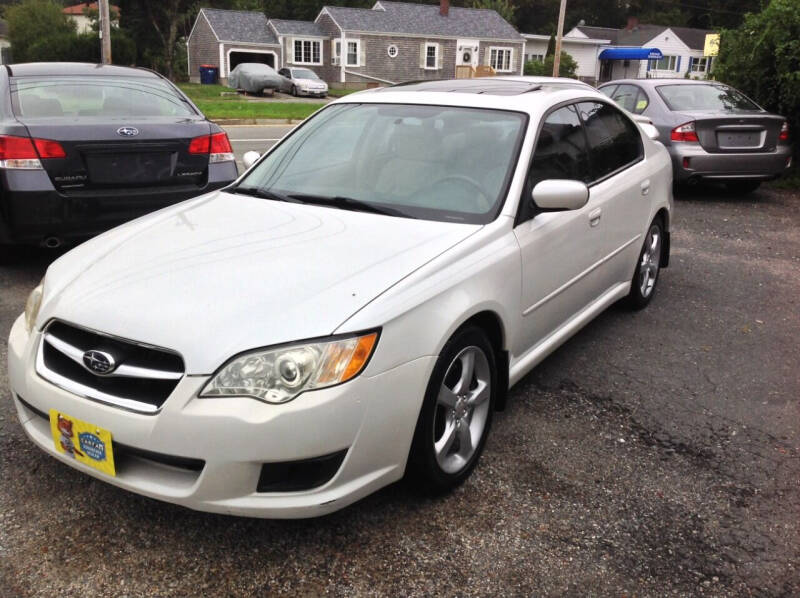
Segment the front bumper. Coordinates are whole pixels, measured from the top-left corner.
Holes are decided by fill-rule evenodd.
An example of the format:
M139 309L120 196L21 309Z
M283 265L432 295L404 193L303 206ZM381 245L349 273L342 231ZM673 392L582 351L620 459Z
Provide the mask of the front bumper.
M759 180L767 180L779 177L790 166L791 146L780 145L773 152L727 153L708 153L698 144L673 144L667 147L672 160L675 183L683 183L693 180L734 180L738 179ZM688 165L684 166L686 160Z
M299 96L318 97L325 97L328 93L327 89L321 90L305 90L298 88L297 92Z
M38 244L48 237L55 237L62 241L83 240L150 212L220 188L230 183L238 176L236 164L232 161L209 164L206 182L202 185L187 185L88 191L65 194L57 190L44 170L0 170L0 184L2 188L0 199L0 243Z
M143 495L203 511L268 518L290 518L313 517L335 511L402 477L423 395L435 358L424 357L371 377L360 376L341 386L306 393L284 405L270 405L248 398L198 399L197 394L208 380L208 376L184 376L157 415L137 414L79 397L54 386L35 374L34 365L39 333L28 334L22 316L14 323L9 340L9 381L20 421L28 437L46 452L73 467L112 484ZM48 421L35 412L48 413L51 408L111 431L114 443L153 453L204 462L200 470L177 467L140 456L126 459L113 478L61 455L54 448ZM256 492L262 464L313 458L347 450L342 465L329 481L316 489L292 492ZM26 408L20 398L34 409Z

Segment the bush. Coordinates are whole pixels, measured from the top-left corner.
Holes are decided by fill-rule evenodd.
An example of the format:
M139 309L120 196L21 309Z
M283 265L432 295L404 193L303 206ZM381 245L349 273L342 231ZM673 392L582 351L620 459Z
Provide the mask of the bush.
M63 5L50 0L25 0L18 4L7 7L4 14L9 30L9 38L15 62L26 62L43 59L35 57L42 53L52 55L43 47L51 42L59 44L59 47L71 52L64 44L67 35L75 35L75 26L62 12ZM36 46L36 52L31 51Z
M530 76L552 76L554 60L554 55L548 55L543 62L539 61L529 61L524 64L524 74ZM566 77L575 78L577 70L577 62L566 52L562 50L559 68L559 76Z
M746 15L743 24L737 29L723 31L721 35L720 54L714 64L713 74L716 79L738 88L768 110L784 115L789 119L796 156L798 145L796 141L800 133L800 3L795 0L772 0L761 13Z
M101 54L100 41L96 32L78 34L74 32L62 32L37 41L30 45L26 50L26 61L40 61L44 62L55 61L78 62L88 62L97 63L101 62ZM130 65L135 63L136 55L136 48L134 42L124 32L117 30L112 30L111 38L112 44L112 60L113 64Z

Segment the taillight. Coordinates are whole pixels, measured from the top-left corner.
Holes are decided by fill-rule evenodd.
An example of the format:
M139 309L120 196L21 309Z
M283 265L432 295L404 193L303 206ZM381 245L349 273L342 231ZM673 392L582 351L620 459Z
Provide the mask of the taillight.
M784 121L781 128L778 139L781 141L788 142L790 138L789 135L789 126L787 121Z
M188 150L190 154L208 154L210 163L229 161L233 161L234 157L230 143L226 133L219 133L198 137L191 140Z
M696 133L695 124L692 120L692 122L685 123L673 129L670 138L672 142L699 142L699 139Z
M66 157L66 153L60 143L51 140L5 135L0 135L0 168L27 169L42 169L41 159L62 158Z

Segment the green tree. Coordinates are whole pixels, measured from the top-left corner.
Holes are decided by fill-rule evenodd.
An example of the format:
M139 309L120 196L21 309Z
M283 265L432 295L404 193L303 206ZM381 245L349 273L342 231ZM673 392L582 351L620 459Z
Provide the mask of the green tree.
M473 8L490 9L497 11L507 22L514 24L516 20L515 16L516 10L515 3L510 0L473 0L472 5Z
M554 53L546 57L544 61L529 61L524 64L524 74L530 76L552 76L554 63ZM559 76L566 77L575 78L577 71L577 63L570 54L562 50L559 68Z
M6 7L5 18L8 24L10 41L15 62L26 62L39 59L29 52L33 46L40 45L54 38L67 39L63 36L75 35L75 25L62 13L63 5L51 0L25 0L18 4Z
M795 0L773 0L762 12L748 14L739 28L722 31L720 53L713 66L714 77L739 89L767 109L786 116L790 122L791 133L796 139L800 132L800 4ZM795 142L795 155L798 146Z

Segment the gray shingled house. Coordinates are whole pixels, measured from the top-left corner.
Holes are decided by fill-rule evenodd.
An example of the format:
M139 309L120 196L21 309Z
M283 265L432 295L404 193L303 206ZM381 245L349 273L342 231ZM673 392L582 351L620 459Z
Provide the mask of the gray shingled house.
M414 4L380 0L370 9L324 6L314 22L268 19L260 12L201 9L188 40L189 74L192 81L198 81L200 64L219 66L221 80L240 62L263 62L278 68L296 65L308 66L334 86L363 86L370 83L389 84L413 80L453 78L457 65L490 65L499 73L517 74L522 72L525 39L494 10L449 7L449 0L441 0L439 4Z

